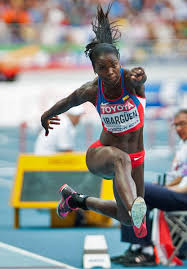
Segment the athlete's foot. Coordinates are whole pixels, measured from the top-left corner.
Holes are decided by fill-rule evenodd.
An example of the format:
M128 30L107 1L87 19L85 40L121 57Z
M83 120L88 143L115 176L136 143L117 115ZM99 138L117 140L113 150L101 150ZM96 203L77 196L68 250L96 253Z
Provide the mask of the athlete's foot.
M130 214L132 219L133 224L133 228L134 232L137 237L142 238L146 236L147 235L146 220L146 212L147 208L144 199L141 197L137 197L133 203Z
M59 202L57 209L57 213L59 217L64 218L71 212L78 209L77 207L73 208L74 207L70 207L69 202L68 204L70 198L71 198L74 193L76 193L73 189L66 184L65 184L59 189L59 193L62 197L62 198Z
M146 220L146 216L144 216L144 220L143 218L140 228L137 228L134 224L133 227L134 232L136 236L136 237L141 238L145 237L147 235Z
M57 213L59 217L64 218L71 212L80 208L86 210L88 210L86 203L86 199L88 196L75 192L71 187L66 184L65 184L59 189L59 193L62 197L62 198L59 202L57 209Z

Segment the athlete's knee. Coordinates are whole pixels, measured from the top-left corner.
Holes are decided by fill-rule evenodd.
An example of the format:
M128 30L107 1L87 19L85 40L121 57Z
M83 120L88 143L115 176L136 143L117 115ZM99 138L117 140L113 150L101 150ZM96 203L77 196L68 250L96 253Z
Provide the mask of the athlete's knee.
M95 163L95 158L94 158L96 150L94 149L96 148L89 148L86 153L86 160L87 168L88 168L90 172L95 173L97 165L96 161Z
M131 160L128 154L120 150L118 151L116 151L114 155L114 167L119 165L122 164L124 168L125 167L131 167Z

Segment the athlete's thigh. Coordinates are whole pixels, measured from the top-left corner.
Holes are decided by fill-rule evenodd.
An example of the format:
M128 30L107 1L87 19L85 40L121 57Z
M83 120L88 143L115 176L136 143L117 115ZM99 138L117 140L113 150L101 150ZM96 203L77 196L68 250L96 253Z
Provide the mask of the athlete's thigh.
M103 177L106 178L114 178L114 163L117 158L123 158L124 160L129 158L127 153L126 153L115 147L109 146L103 146L101 147L93 148L89 148L86 155L86 161L88 169L93 173Z
M113 159L114 151L112 147L108 146L103 146L101 147L93 148L89 148L86 155L86 161L88 169L93 173L98 175L99 176L107 178L113 178L114 176L114 170Z

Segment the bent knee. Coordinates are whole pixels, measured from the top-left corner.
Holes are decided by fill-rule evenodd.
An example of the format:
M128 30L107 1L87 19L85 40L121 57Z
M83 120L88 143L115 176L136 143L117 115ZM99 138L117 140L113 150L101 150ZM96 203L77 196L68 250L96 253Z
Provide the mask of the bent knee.
M128 154L127 153L120 150L115 152L117 153L114 155L114 165L117 165L122 164L124 168L126 166L131 166L131 160Z

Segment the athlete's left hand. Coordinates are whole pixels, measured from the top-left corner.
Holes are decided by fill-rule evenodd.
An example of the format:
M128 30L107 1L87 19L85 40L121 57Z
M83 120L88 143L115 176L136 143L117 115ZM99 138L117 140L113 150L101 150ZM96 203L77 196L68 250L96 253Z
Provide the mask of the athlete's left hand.
M48 136L49 132L49 129L53 129L54 128L50 126L53 125L59 125L60 123L60 119L57 115L53 117L49 118L48 117L46 111L41 117L41 123L43 127L45 130L45 136Z
M131 83L132 83L134 87L141 86L147 79L147 77L143 68L141 67L137 67L133 68L130 72L130 77Z

